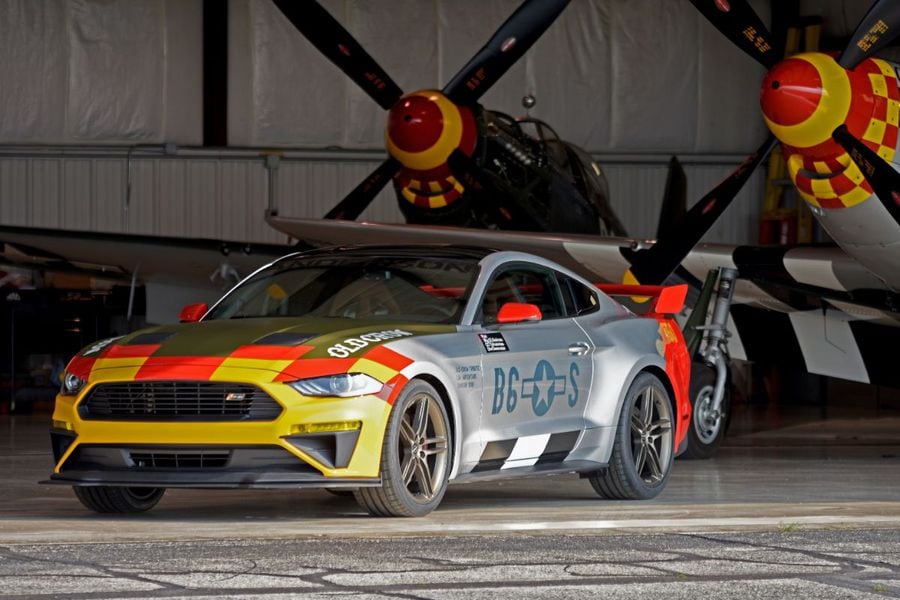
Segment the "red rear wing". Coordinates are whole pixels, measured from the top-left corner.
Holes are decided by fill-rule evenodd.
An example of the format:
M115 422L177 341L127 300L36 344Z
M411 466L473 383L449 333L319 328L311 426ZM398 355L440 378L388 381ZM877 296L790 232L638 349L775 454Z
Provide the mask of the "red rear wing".
M671 286L633 285L619 284L596 284L596 287L608 295L613 296L623 296L640 297L647 296L657 298L650 312L656 314L666 314L670 315L679 313L683 309L689 285L683 284Z

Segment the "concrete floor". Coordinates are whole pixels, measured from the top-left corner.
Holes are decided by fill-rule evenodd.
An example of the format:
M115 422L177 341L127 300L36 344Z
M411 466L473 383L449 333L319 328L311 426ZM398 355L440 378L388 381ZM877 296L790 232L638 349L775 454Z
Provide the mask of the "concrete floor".
M322 491L214 491L171 490L154 510L138 517L98 516L81 507L68 488L37 485L52 469L46 433L48 416L0 416L0 595L38 597L161 597L294 595L308 592L373 597L582 597L591 594L625 597L661 592L683 598L713 593L718 597L900 597L900 418L803 422L787 418L775 429L762 430L751 415L743 415L717 457L708 461L677 461L666 491L649 503L600 501L586 481L567 475L451 487L438 511L423 519L375 519L365 516L352 499L336 498Z

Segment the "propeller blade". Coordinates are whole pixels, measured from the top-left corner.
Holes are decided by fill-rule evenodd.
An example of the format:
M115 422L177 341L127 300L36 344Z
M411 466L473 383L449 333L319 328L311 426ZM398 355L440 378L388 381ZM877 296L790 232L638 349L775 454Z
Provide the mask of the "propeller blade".
M660 212L656 237L659 239L675 233L680 221L687 211L686 189L687 183L685 174L677 157L672 156L669 163L668 171L663 200Z
M384 109L390 109L403 94L401 89L340 23L336 20L315 0L273 0L275 4L301 34L350 78Z
M900 5L894 0L880 0L875 2L857 27L850 41L838 60L839 64L846 69L853 69L861 62L891 42L900 32Z
M776 48L772 35L746 0L690 0L693 5L721 32L736 45L749 55L769 69L779 62L781 54Z
M461 105L472 105L505 74L505 73L533 44L555 20L568 4L570 0L525 0L515 12L505 21L484 46L450 81L441 91L454 102Z
M900 174L868 146L851 134L845 125L841 125L833 133L833 137L848 153L851 158L856 164L872 187L876 195L897 223L900 223Z
M775 143L775 137L770 135L762 145L752 154L731 174L706 195L684 215L675 231L665 237L658 239L653 246L645 250L623 249L623 255L632 263L631 272L641 284L662 284L713 225L738 194L757 167L768 155Z
M374 171L367 177L330 211L325 215L325 219L355 220L369 205L384 187L402 167L401 163L390 156Z

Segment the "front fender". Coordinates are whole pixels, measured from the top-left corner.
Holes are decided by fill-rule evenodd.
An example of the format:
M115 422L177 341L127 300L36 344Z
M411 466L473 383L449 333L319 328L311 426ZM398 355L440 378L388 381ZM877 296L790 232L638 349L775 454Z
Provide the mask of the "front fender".
M440 367L436 363L429 361L416 361L400 373L409 380L417 378L434 378L442 387L449 405L448 409L451 413L450 418L452 423L453 441L451 470L449 476L451 480L455 478L457 473L460 459L463 433L461 423L460 400L452 378Z

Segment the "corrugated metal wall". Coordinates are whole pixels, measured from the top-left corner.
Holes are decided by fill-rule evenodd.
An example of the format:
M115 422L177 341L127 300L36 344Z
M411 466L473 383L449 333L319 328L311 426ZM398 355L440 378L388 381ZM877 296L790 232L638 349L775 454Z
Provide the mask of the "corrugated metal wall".
M284 241L264 223L263 214L270 202L285 216L320 217L382 161L377 153L330 152L282 157L270 180L270 172L260 154L247 151L210 152L183 150L170 157L142 150L129 153L122 149L98 150L0 148L0 223L7 225L266 242ZM639 158L633 162L614 157L599 157L609 180L613 206L632 236L653 237L667 173L666 157ZM755 241L764 180L758 172L707 238L707 242L748 243ZM689 203L693 203L735 168L739 159L684 157ZM364 220L402 222L392 189L388 187L363 215ZM275 191L269 199L270 181Z

